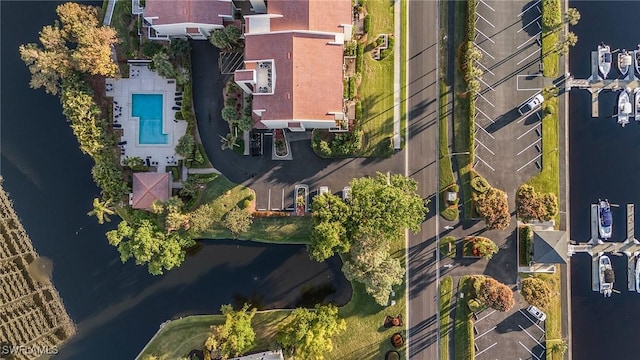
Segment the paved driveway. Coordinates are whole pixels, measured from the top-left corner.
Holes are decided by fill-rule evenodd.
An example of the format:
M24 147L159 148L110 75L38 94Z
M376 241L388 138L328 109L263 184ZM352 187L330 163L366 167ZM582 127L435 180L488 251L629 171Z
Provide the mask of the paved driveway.
M399 173L404 173L404 154L400 151L388 159L370 159L366 158L348 159L323 159L315 155L310 146L310 132L302 136L295 136L296 140L291 141L292 161L279 161L271 160L271 149L270 137L266 135L264 145L265 153L259 157L242 156L230 150L220 150L220 136L228 133L228 126L221 117L220 113L223 106L222 89L226 81L232 77L225 75L221 75L218 66L218 50L205 41L192 41L192 61L194 104L198 127L205 150L214 167L220 171L232 181L253 188L257 193L258 206L265 209L269 204L269 190L271 190L271 208L282 208L282 190L285 194L285 208L293 203L288 197L296 184L303 183L309 185L312 191L320 186L327 185L334 192L338 192L353 178L368 175L374 175L376 171Z
M475 360L512 359L527 359L540 360L545 359L545 337L544 322L536 321L526 310L526 304L518 294L518 303L509 312L504 312L488 309L476 315L474 322L475 346Z
M476 157L475 168L495 186L511 193L521 183L539 171L542 163L541 144L540 111L535 111L522 117L517 110L522 103L540 91L543 86L543 80L540 71L540 54L541 13L539 0L531 1L517 1L479 0L476 13L477 17L476 26L477 36L473 45L484 55L477 65L484 73L480 80L481 89L476 101ZM505 178L504 173L515 174Z

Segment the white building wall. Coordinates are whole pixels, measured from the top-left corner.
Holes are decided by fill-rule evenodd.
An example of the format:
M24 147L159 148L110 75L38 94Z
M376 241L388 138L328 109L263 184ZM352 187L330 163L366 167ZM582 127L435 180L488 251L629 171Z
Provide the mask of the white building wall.
M208 37L209 32L215 29L219 29L224 27L221 25L210 24L196 23L179 23L175 24L151 25L156 31L158 35L177 36L189 36L186 31L187 28L200 28L200 33L206 37Z
M262 120L261 122L268 128L273 129L277 129L288 128L288 124L291 122L299 122L303 125L305 129L327 129L335 127L335 121L331 120Z

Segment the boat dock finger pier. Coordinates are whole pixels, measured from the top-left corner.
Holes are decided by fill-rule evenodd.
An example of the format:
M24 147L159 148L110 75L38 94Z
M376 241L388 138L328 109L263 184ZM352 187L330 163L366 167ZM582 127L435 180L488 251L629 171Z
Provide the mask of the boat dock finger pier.
M592 256L592 290L596 292L600 290L599 267L599 256L605 253L610 253L627 256L627 287L629 291L636 291L636 286L635 271L637 258L640 253L640 242L634 237L634 204L626 204L627 219L626 224L626 239L622 242L605 242L599 239L598 220L599 222L599 210L597 204L591 204L591 223L590 240L586 243L574 243L569 245L569 256L581 252L587 253Z
M584 89L591 93L591 116L595 118L600 117L599 112L599 103L598 96L602 90L617 91L623 90L629 87L632 91L640 87L640 79L638 79L634 73L633 68L630 69L625 77L621 79L603 79L599 73L598 60L598 51L591 51L591 76L587 79L575 79L571 77L567 79L567 89L575 88Z

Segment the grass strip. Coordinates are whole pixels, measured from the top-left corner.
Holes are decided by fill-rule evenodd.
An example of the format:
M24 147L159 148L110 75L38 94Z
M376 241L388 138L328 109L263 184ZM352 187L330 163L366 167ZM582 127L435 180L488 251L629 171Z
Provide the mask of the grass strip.
M453 294L453 280L451 276L446 276L441 280L440 287L440 333L439 358L442 360L449 360L449 344L450 322L451 302Z
M408 25L407 21L408 9L408 1L400 1L401 11L401 35L402 45L400 49L400 74L401 102L400 100L401 108L401 134L400 132L402 146L403 150L406 145L405 141L407 128L407 61L408 37Z
M470 276L466 275L461 277L458 284L458 299L456 303L456 311L454 325L454 360L465 360L474 359L475 355L474 343L473 324L471 317L471 313L467 305L467 299L470 295ZM461 297L462 293L465 297Z
M559 42L559 31L563 28L560 26L562 23L562 13L560 0L544 0L542 3L542 53L543 75L546 77L554 78L558 76L559 62L560 57L556 49Z

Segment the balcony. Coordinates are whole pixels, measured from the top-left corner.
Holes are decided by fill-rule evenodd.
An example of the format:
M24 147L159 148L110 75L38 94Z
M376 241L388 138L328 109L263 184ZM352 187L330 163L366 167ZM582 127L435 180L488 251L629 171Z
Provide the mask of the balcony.
M263 61L259 62L255 70L256 74L256 78L255 93L262 94L273 94L273 83L274 73L273 61Z

